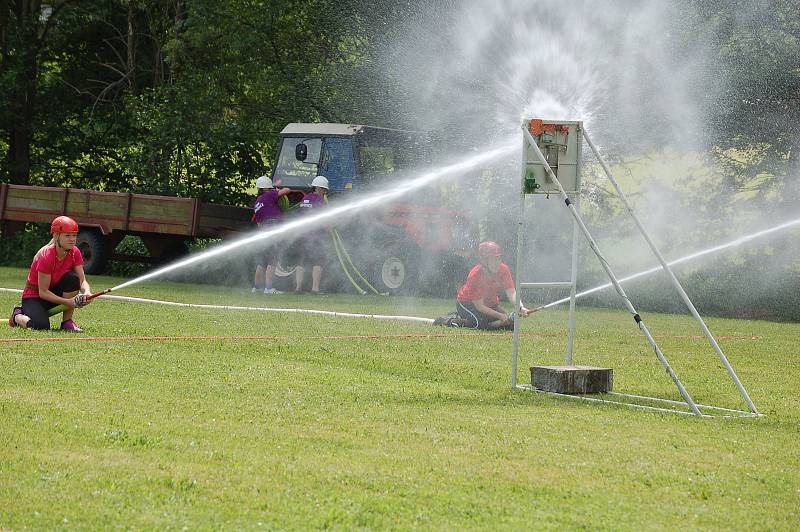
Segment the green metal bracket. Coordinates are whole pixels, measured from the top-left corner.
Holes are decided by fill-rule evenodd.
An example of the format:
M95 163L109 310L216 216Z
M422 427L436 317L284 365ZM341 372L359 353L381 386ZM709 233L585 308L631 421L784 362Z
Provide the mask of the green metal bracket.
M526 194L533 194L536 190L540 188L540 184L536 182L535 177L534 171L532 169L528 169L525 176L523 184L524 192Z

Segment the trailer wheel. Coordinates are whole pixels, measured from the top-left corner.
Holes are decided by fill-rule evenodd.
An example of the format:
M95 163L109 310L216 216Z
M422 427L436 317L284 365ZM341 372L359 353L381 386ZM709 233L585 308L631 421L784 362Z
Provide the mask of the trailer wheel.
M418 282L416 265L417 263L416 254L403 247L395 247L387 249L375 264L374 271L375 288L380 292L387 292L393 294L406 294L412 292Z
M88 274L99 274L104 272L112 251L111 240L102 235L99 231L92 229L85 229L79 231L76 244L82 253L84 261L84 271Z

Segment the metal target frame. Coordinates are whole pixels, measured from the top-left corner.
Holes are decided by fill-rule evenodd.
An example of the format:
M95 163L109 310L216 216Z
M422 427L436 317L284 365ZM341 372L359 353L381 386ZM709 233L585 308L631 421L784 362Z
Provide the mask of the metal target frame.
M523 289L546 288L570 288L565 365L573 366L573 352L578 255L578 239L582 233L641 332L675 385L684 401L613 392L591 396L566 394L537 390L531 385L517 383L517 366L519 351L519 319L514 322L511 384L513 388L551 395L595 402L617 404L639 409L705 417L752 417L761 416L722 350L652 239L634 212L619 184L580 121L529 119L522 122L523 139L521 192L517 236L516 265L516 295L515 308L520 309ZM584 139L590 148L629 214L689 311L698 323L748 407L749 411L698 404L693 399L676 374L627 295L579 214L581 156ZM571 271L570 281L541 283L520 281L524 246L524 220L527 196L537 194L560 194L573 219ZM573 194L575 199L571 199L568 193Z

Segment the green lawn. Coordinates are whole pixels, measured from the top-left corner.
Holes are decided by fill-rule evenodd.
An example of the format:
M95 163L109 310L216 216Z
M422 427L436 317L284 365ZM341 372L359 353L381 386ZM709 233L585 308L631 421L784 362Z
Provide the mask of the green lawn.
M204 310L99 300L75 315L85 334L117 340L61 341L65 334L0 328L0 529L192 528L197 529L415 528L454 529L796 529L800 521L800 399L800 325L724 319L707 320L721 344L765 418L701 419L549 397L510 389L511 337L409 323L280 313ZM681 399L627 312L578 308L575 362L615 368L615 390ZM133 286L121 294L187 302L335 310L434 317L450 310L451 301L349 296L252 296L241 289L152 282ZM700 331L689 317L644 313L644 319L696 402L744 409L736 390L706 341L684 337ZM566 314L563 309L538 313L524 321L519 382L530 382L529 365L562 363ZM26 271L0 267L0 287L21 287ZM173 336L222 335L227 339L140 340L141 335ZM19 296L0 292L4 320ZM93 277L93 289L116 285L121 279ZM279 337L251 340L237 338L247 334ZM43 341L3 342L8 338L37 338Z

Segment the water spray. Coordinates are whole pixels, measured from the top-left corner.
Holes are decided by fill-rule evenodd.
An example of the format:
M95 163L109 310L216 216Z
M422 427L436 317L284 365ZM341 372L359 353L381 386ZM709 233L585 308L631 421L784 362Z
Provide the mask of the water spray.
M512 153L517 143L510 139L509 141L495 148L469 158L463 161L429 171L394 188L384 192L366 195L355 201L344 205L324 210L318 214L302 219L286 223L270 231L260 231L251 235L192 256L100 292L85 297L87 302L97 297L162 275L206 260L255 242L272 238L303 228L314 227L328 220L342 217L349 213L367 210L387 201L400 197L407 193L423 187L447 176L464 172ZM59 305L49 310L50 316L63 312L69 308L65 305ZM368 282L367 284L372 291L377 292Z
M391 189L383 192L365 195L355 201L336 207L326 209L312 216L285 223L268 231L261 231L229 243L218 246L176 262L116 286L112 290L118 290L215 257L252 243L277 237L297 230L311 228L336 219L340 219L350 213L366 211L388 201L401 197L405 194L424 187L447 176L457 175L473 168L512 154L517 147L517 142L510 140L492 149L459 162L426 172Z
M743 236L723 244L717 245L682 257L666 263L670 266L680 264L723 250L741 245L750 241L770 234L797 226L800 226L800 218L757 232ZM635 279L664 270L662 266L657 266L619 279L620 284ZM580 298L611 287L612 283L609 282L578 293L574 297ZM541 306L531 309L531 313L551 308L569 302L570 298L566 297Z

